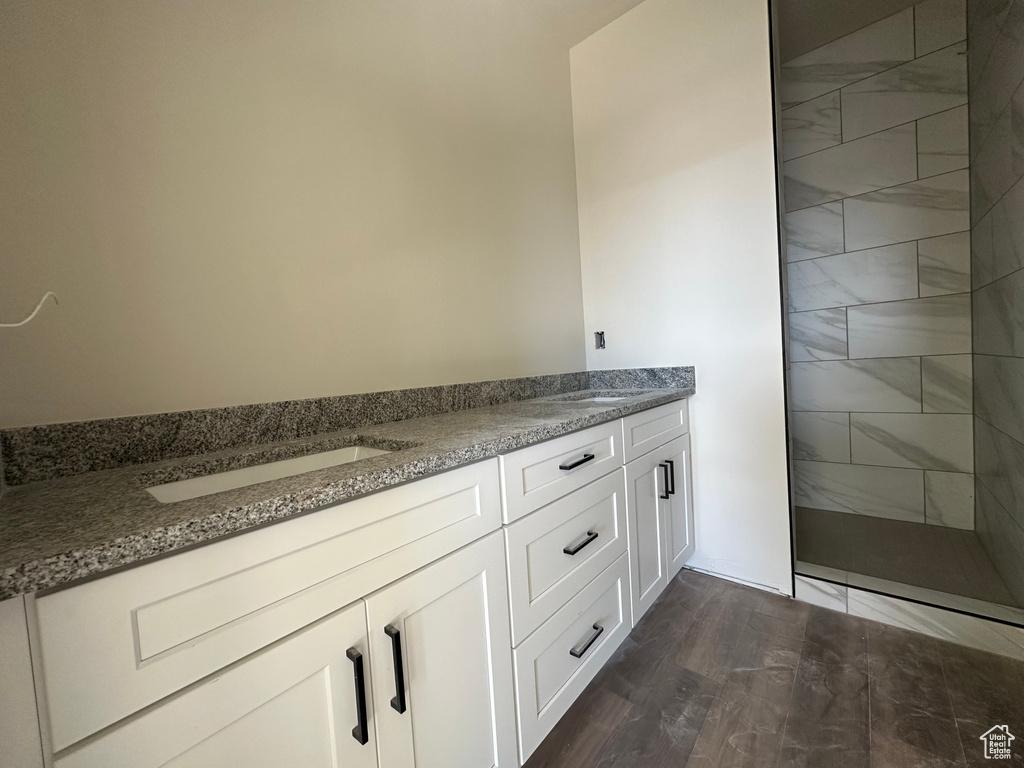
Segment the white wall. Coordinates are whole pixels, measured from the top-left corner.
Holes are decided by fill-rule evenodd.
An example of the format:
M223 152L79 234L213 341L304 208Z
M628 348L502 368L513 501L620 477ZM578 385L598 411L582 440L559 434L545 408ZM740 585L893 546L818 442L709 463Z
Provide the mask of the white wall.
M636 0L577 0L570 6L527 0L268 0L264 2L10 0L0 10L0 179L0 322L23 318L47 289L60 295L30 326L0 334L0 428L14 426L579 370L584 360L568 47L623 10Z
M789 593L791 580L779 266L767 3L762 0L648 0L570 50L586 331L605 330L608 349L587 351L590 369L695 364L699 391L691 403L697 550L693 566Z

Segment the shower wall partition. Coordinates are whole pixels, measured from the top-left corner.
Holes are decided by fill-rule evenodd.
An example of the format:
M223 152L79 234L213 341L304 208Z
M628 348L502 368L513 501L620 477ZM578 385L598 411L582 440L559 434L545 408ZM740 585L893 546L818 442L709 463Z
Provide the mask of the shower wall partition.
M1024 270L1024 79L1024 0L984 0L971 4L969 70L971 103L970 130L971 146L975 404L975 446L977 481L976 530L1004 581L1018 602L1024 603Z
M1004 169L997 185L986 178L985 204L971 203L971 183L980 184L978 163L988 158L975 137L987 127L1005 156L1014 114L1006 76L979 77L976 88L987 88L986 125L979 125L973 100L968 106L968 10L963 0L926 0L783 64L780 76L790 339L791 431L793 438L797 572L1010 621L1024 620L1024 518L1010 514L1024 499L1024 470L1016 483L1007 479L1011 467L1024 468L1024 399L1006 395L1023 373L1024 329L1004 337L998 351L979 339L1007 308L998 280L1015 279L1009 264L990 271L991 296L980 297L976 261L972 296L972 234L978 248L980 217L990 215L992 239L1003 220L992 214L1013 185ZM972 2L971 41L983 29L991 63L1012 58L1001 31L1024 2ZM992 427L1011 409L1018 429L993 438ZM975 430L981 473L986 471L975 516ZM1013 157L1002 157L984 170L1013 167ZM984 350L992 359L977 363L971 353ZM992 6L1009 6L1001 18ZM1018 37L1015 61L1023 58Z

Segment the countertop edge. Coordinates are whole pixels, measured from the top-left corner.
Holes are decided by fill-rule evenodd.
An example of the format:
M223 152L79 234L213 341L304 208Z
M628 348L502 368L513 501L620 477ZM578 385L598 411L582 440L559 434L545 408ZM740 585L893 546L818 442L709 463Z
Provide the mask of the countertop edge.
M653 394L640 402L634 402L550 424L513 431L507 436L428 456L324 486L315 485L301 491L238 507L233 507L194 519L111 540L101 544L38 558L0 570L0 600L38 592L45 594L72 586L260 527L314 512L436 474L496 457L503 454L692 396L696 388L690 387Z

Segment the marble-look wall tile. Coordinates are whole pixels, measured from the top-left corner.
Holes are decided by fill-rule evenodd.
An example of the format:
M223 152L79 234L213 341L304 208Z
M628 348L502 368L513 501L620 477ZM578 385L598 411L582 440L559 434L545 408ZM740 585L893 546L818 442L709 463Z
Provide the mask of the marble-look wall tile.
M843 88L841 93L842 133L844 140L848 141L967 103L966 43L958 43Z
M965 105L917 120L918 148L918 173L921 178L932 176L969 167L969 157L968 107Z
M1024 528L1024 444L1018 442L987 422L979 418L975 418L975 451L976 467L975 472L979 483L983 484L1004 509L1008 511L1020 527Z
M972 417L968 415L938 414L877 414L855 413L850 416L852 463L892 467L928 469L949 472L973 472L973 454Z
M984 0L967 0L967 29L970 31L977 16L977 13L983 1Z
M909 242L886 247L836 255L792 263L788 267L788 279L790 308L794 312L904 299L918 296L917 248L915 243Z
M847 309L848 323L849 353L851 358L870 358L971 353L971 294L953 295L851 307Z
M828 609L839 611L845 613L847 609L846 598L847 588L843 585L839 585L828 582L796 575L795 580L795 598L800 601Z
M924 413L971 413L973 409L973 367L971 354L923 357L921 361L922 373L923 409Z
M846 584L848 577L848 572L844 570L798 560L796 564L795 571L799 574L809 578L830 580L842 584Z
M1010 514L998 501L983 483L978 483L976 492L975 528L982 543L1007 587L1018 601L1024 602L1024 530L1015 522Z
M982 70L971 91L971 104L972 142L985 142L985 137L1002 113L1005 106L1024 79L1024 9L1019 2L1013 2L1002 17L994 43ZM971 44L980 44L975 38Z
M1024 179L1018 181L972 230L972 280L974 288L978 288L1024 267Z
M843 226L843 206L841 201L807 208L786 214L784 218L786 231L787 251L787 261L792 262L841 253L845 250Z
M970 30L969 39L969 86L973 97L985 71L988 59L999 36L999 31L1014 0L978 0L977 7Z
M850 198L844 201L844 223L846 246L848 250L862 249L965 231L970 228L968 171L961 170Z
M1012 137L1013 144L1012 153L1014 173L1018 180L1024 173L1024 81L1013 96L1010 104ZM1024 40L1021 40L1021 47L1024 48Z
M791 414L791 426L793 442L794 458L799 460L850 463L850 413L830 413L798 412Z
M967 0L967 27L970 31L977 16L977 13L983 1L984 0Z
M1024 624L1024 609L945 592L855 573L850 573L847 578L848 585L859 590L869 590L896 598L901 598L926 603L936 607L972 613L978 616L990 617L999 620ZM952 768L947 765L941 768Z
M917 178L916 128L912 123L884 131L785 162L784 167L784 187L787 210L796 210L913 181Z
M1019 628L930 606L848 587L848 613L859 617L924 634L942 640L1017 659L1024 659L1024 630ZM915 762L919 766L940 764L935 761Z
M792 363L791 368L791 385L792 407L793 411L903 412L919 413L921 409L920 361L916 358L891 358L893 359Z
M970 292L971 288L971 237L969 231L950 235L920 240L918 246L920 296L925 297Z
M975 412L977 416L991 424L998 425L1001 431L1024 444L1024 358L1004 357L974 354Z
M923 523L925 519L923 474L921 470L816 462L794 461L794 497L797 505L806 507Z
M780 92L784 108L801 103L909 60L914 56L913 10L908 9L782 64Z
M1008 106L1005 111L995 122L994 126L973 159L970 167L972 188L971 213L973 222L978 222L1000 199L1020 177L1014 172L1014 141L1012 119L1012 112Z
M782 112L783 158L788 160L840 144L842 140L840 109L840 91L833 91Z
M915 22L916 56L920 57L967 38L967 15L965 0L926 0L915 6Z
M974 304L973 331L975 342L975 351L979 354L1024 356L1024 270L1018 270L975 291L973 295Z
M847 355L846 322L846 308L839 308L790 314L790 360L795 361L803 361L845 359Z
M971 229L971 250L972 288L975 289L995 279L993 272L995 268L994 261L993 238L993 218L996 208L994 208L979 221L973 223Z
M974 474L925 471L926 523L968 530L974 530Z

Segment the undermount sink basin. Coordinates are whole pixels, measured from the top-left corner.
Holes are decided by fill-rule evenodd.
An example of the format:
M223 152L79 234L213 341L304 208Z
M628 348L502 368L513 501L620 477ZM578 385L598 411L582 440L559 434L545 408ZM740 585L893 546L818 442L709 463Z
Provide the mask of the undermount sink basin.
M302 456L174 481L145 488L149 493L163 504L191 499L292 476L329 467L346 464L371 457L391 453L385 450L358 445Z
M618 401L646 394L651 390L626 390L594 391L585 392L571 393L570 394L552 397L551 400L566 402L593 402L597 403Z

